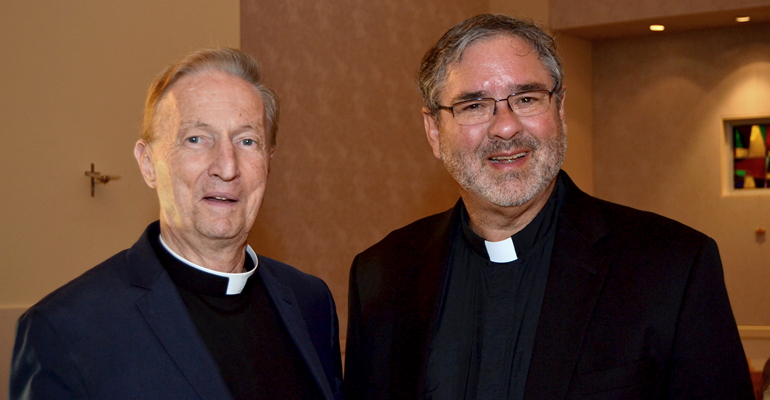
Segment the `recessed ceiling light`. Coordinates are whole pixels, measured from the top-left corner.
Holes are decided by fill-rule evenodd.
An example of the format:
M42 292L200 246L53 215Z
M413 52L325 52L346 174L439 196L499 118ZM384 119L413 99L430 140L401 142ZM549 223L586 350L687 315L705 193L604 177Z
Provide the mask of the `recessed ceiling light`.
M744 16L742 17L736 17L736 22L748 22L750 21L750 17L748 16Z
M661 32L659 31L664 31L665 27L662 25L650 25L649 29L652 31Z

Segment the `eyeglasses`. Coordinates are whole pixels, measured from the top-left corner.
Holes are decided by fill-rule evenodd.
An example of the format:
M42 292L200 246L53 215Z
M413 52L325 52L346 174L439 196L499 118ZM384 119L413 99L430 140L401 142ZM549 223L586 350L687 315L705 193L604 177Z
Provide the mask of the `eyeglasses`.
M462 125L473 125L485 123L491 120L493 115L496 115L497 107L497 103L503 101L507 100L508 108L516 115L520 117L529 117L542 114L549 110L553 91L541 90L533 90L511 94L505 98L499 100L492 98L480 98L458 102L449 107L439 105L438 109L451 111L457 124Z

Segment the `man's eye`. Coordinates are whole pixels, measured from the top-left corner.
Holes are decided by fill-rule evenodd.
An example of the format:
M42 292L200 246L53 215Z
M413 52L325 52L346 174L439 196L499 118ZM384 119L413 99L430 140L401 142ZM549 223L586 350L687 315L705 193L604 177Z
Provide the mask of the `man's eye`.
M484 111L488 108L488 105L483 102L467 102L469 103L464 103L457 106L457 111L462 113L466 112L470 112L472 113Z
M242 144L246 146L251 146L255 144L256 142L252 139L244 139L243 141L242 139Z
M539 99L535 97L527 96L526 97L522 97L516 100L515 104L514 106L518 108L528 108L535 107L540 105L540 99Z
M534 97L526 96L527 97L522 97L518 99L517 103L523 105L529 105L537 102L539 100L538 99Z
M524 95L515 98L515 104L518 106L531 106L540 103L544 102L545 97L539 93L531 93L533 94Z
M196 144L199 143L200 143L200 137L194 136L186 139L187 142Z

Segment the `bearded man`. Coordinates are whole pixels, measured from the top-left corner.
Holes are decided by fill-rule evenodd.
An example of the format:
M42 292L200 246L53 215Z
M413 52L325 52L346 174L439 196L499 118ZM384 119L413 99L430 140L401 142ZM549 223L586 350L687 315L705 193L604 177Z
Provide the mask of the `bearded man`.
M346 392L349 399L753 399L748 368L726 291L717 247L713 239L670 219L602 201L580 191L561 168L566 149L563 72L552 37L532 23L498 15L479 15L452 27L423 58L419 77L426 135L435 154L458 183L461 198L453 209L420 220L394 232L356 257L350 272L349 313L346 358Z

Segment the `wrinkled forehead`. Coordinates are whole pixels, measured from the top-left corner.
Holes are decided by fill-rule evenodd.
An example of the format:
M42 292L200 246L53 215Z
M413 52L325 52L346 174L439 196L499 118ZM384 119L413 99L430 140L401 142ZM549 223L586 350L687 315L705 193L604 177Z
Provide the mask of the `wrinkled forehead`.
M173 132L179 125L228 123L254 127L264 131L265 125L265 106L262 94L255 86L239 77L225 72L217 71L205 71L191 74L183 77L169 86L165 93L156 104L155 124L158 139L164 136L167 130Z

